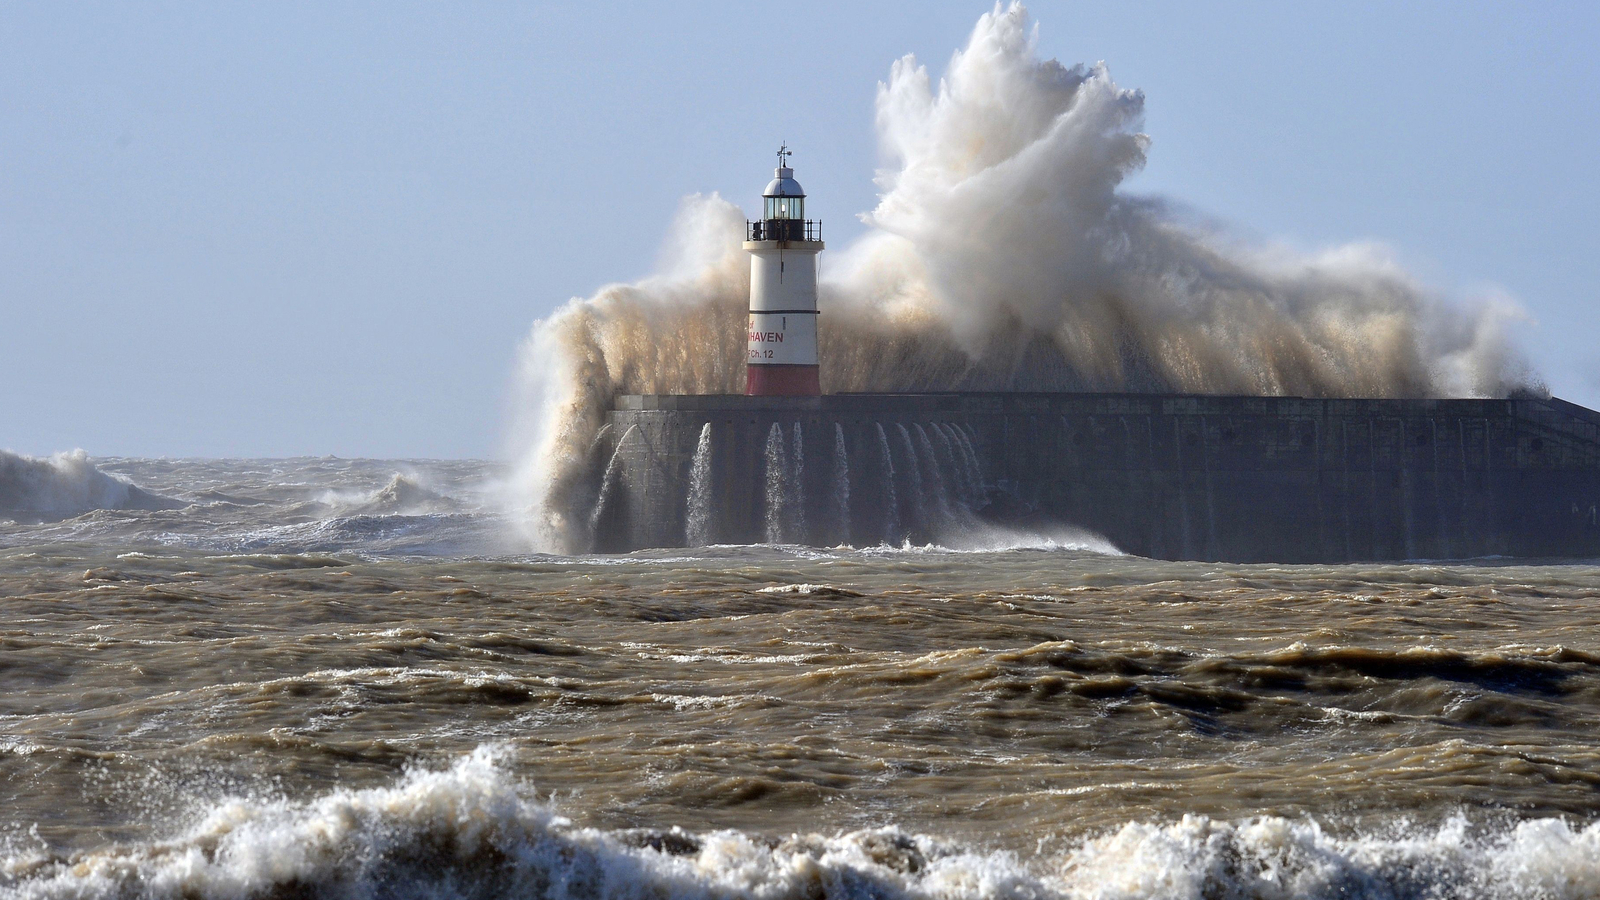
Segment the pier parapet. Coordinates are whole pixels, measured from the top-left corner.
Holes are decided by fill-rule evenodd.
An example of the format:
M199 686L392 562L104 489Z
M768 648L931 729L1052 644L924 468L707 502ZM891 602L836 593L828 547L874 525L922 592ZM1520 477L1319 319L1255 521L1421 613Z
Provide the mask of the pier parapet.
M1036 530L1061 525L1093 530L1127 552L1156 558L1296 562L1483 557L1600 556L1600 414L1557 399L1469 400L1363 400L1139 394L831 394L822 397L628 396L619 399L601 445L593 541L598 552L715 543L785 542L821 545L937 542L964 528L995 524Z

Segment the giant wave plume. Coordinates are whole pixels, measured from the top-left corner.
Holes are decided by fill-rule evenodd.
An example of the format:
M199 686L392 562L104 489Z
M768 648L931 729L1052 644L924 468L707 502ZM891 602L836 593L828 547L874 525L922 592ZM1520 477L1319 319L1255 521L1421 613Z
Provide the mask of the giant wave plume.
M876 126L886 167L877 174L880 203L862 218L870 230L825 263L819 340L823 391L1154 391L1322 397L1488 397L1543 390L1507 340L1505 326L1519 311L1504 300L1451 304L1403 270L1380 245L1350 244L1310 254L1240 241L1157 198L1132 194L1121 185L1145 163L1151 140L1141 132L1144 94L1116 86L1105 66L1066 65L1038 57L1036 31L1020 3L984 14L938 84L911 55L897 60L877 94ZM514 499L535 545L581 550L590 451L615 396L633 393L742 393L745 364L744 325L749 279L741 209L714 194L684 200L661 273L636 283L608 285L588 299L574 299L534 326L517 372Z

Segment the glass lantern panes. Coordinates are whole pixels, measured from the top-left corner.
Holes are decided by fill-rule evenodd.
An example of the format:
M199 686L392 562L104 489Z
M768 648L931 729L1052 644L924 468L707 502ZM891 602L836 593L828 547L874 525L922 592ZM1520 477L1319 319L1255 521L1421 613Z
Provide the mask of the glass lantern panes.
M798 220L804 218L804 197L766 197L765 202L765 219L793 219Z

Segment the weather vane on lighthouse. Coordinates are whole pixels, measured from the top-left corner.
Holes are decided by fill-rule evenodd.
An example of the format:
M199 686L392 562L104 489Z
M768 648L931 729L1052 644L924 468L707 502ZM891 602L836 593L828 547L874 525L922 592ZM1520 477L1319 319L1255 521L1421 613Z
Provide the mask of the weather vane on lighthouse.
M747 396L820 396L820 383L817 350L817 254L824 248L820 222L804 219L805 194L787 162L792 154L784 141L777 153L779 163L774 178L764 190L762 219L747 222L747 239L742 246L751 254L751 286L749 299L747 377Z

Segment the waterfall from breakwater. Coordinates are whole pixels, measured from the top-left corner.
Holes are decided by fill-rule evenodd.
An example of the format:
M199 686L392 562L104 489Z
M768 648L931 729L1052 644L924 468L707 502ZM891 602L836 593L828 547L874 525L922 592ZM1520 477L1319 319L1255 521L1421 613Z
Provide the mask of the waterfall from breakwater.
M954 464L961 472L964 486L964 501L969 508L977 509L987 501L982 489L981 475L972 455L963 441L963 436L955 425L945 424L941 429L950 443Z
M875 426L881 458L881 462L885 475L883 480L886 491L886 501L884 505L884 516L883 539L886 543L893 544L901 539L898 509L898 499L895 484L895 470L887 436L882 424L878 422Z
M920 463L922 471L928 474L932 489L938 520L947 523L951 518L951 506L949 500L949 492L943 475L943 471L937 460L932 444L925 430L920 423L912 426L917 436L917 448L921 458Z
M943 454L950 472L958 503L964 507L970 508L972 504L972 492L967 480L967 474L958 457L946 426L942 423L932 423L930 426L938 440L939 448Z
M588 524L591 537L596 533L615 488L615 483L618 477L620 462L624 450L628 443L629 438L637 434L637 426L631 426L623 434L608 461L601 480L597 498Z
M836 519L839 543L848 544L851 540L850 517L850 473L847 447L843 427L838 423L834 423L835 439L832 510Z
M766 542L776 544L785 541L784 524L789 479L783 429L779 423L773 423L768 434L765 453L766 472L765 515Z
M1500 397L1542 388L1505 335L1520 311L1497 295L1448 298L1405 271L1384 248L1365 242L1305 253L1241 240L1164 200L1127 192L1122 182L1143 167L1152 142L1141 132L1144 96L1115 84L1107 68L1040 59L1027 12L1016 4L984 14L939 78L909 56L894 63L878 92L876 120L885 167L878 173L879 201L863 218L869 228L861 238L835 251L822 285L819 336L823 391L1117 391L1333 397ZM531 542L560 549L581 545L599 463L583 453L619 394L742 394L750 262L741 247L746 212L716 195L688 198L672 227L661 273L636 283L607 285L591 298L571 301L535 326L520 355L511 503Z
M926 510L926 492L922 474L908 429L903 423L896 423L896 431L903 454L904 470L906 474L907 493L910 498L910 511L912 523L919 525L927 521Z
M691 464L689 487L686 506L686 544L692 547L704 546L711 543L712 490L711 477L711 457L712 425L708 422L702 427Z
M755 421L704 417L683 409L665 417L649 410L619 413L620 441L601 450L610 457L593 520L593 548L600 552L716 544L926 545L960 549L992 548L1016 541L1086 540L1071 518L1054 519L1038 505L1038 493L1012 477L1000 477L991 487L994 502L980 502L985 495L978 466L966 459L966 426L928 416L897 421L892 411L881 422L857 412L765 414Z
M975 508L988 503L988 495L976 449L968 433L959 426L951 425L950 429L956 440L956 444L961 450L968 481L972 485L973 495L971 503Z
M808 540L808 529L804 498L804 470L805 466L802 425L797 421L792 428L792 455L788 468L786 490L789 540L796 542L802 542Z

